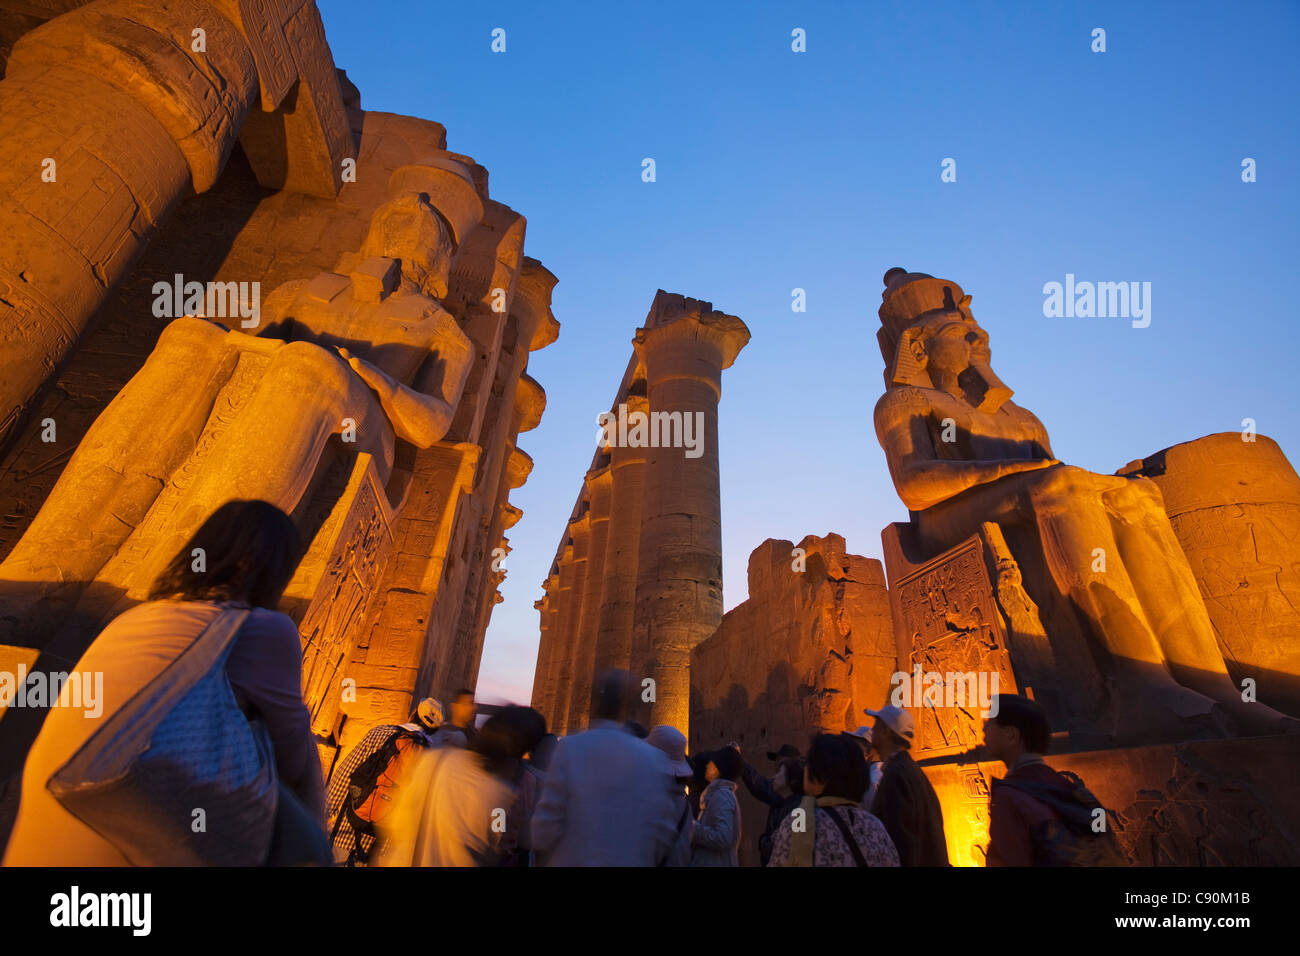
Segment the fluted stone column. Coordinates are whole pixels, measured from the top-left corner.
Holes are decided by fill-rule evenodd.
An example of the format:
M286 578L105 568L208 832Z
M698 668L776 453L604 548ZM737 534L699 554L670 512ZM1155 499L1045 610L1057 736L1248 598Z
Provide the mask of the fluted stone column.
M534 607L539 613L539 631L540 635L532 688L530 696L530 706L541 713L546 714L544 706L545 682L545 658L548 648L549 618L548 595L534 602ZM544 586L544 590L549 590L549 582Z
M557 618L559 578L558 570L549 575L545 584L546 594L543 621L547 629L547 635L543 644L539 646L539 672L535 680L535 685L541 689L537 708L547 719L549 730L553 719L553 700L554 682L553 678L555 638L557 629Z
M602 596L610 513L612 477L608 466L588 475L584 483L589 497L590 537L586 576L583 593L580 626L576 634L568 725L569 732L585 729L588 723L598 627Z
M636 598L636 625L649 652L648 676L654 679L655 698L646 716L644 704L638 708L648 726L667 723L688 734L689 706L689 667L691 650L715 631L722 618L721 534L717 415L722 370L729 367L749 339L749 331L739 318L712 310L711 304L660 292L645 329L639 329L634 343L646 369L647 395L652 422L656 413L678 413L702 424L702 443L697 457L688 457L684 447L651 447L647 450Z
M585 511L580 517L571 523L572 555L570 566L571 585L564 605L559 628L557 651L555 713L555 734L568 733L572 723L570 709L575 671L574 660L581 623L589 552L591 523L589 512Z
M630 669L632 665L632 642L638 563L638 549L641 527L646 449L614 444L610 449L611 500L602 589L593 672L599 672L610 668ZM648 412L648 402L644 396L629 396L625 401L629 415Z
M562 666L566 655L565 628L569 618L569 607L574 579L573 558L574 550L570 539L557 560L557 585L551 596L552 618L550 625L550 645L546 699L549 708L544 712L552 733L560 733L560 722L563 716L559 708Z

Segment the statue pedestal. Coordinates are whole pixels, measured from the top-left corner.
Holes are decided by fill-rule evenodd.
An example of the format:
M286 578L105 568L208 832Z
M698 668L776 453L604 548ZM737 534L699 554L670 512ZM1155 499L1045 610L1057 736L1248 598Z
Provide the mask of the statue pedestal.
M978 534L930 560L920 561L911 539L911 526L893 523L882 532L899 673L909 675L891 694L890 702L909 708L917 719L913 752L919 760L923 753L964 751L981 743L983 714L991 695L1016 692L1019 685L1012 667L1004 619L998 607L985 556L987 549ZM942 689L932 675L942 675ZM927 685L934 697L922 693Z
M297 620L303 640L303 692L311 713L312 732L319 737L333 739L339 722L340 708L350 688L343 686L343 672L352 657L393 543L393 514L370 455L361 453L356 458L346 485L313 540L284 595L281 607Z
M1300 736L1286 735L1108 749L1047 755L1052 768L1076 772L1105 808L1117 813L1116 836L1131 866L1217 866L1300 865L1300 794L1294 786L1296 765L1300 765ZM988 840L988 803L991 781L1007 772L1001 763L980 763L963 754L927 759L917 758L941 801L951 863L957 866L983 866Z

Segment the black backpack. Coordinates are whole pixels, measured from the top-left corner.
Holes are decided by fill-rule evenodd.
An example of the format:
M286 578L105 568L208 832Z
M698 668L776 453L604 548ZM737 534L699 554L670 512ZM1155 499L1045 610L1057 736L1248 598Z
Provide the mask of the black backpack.
M1010 787L1039 801L1052 811L1053 819L1037 824L1031 831L1033 866L1062 867L1122 866L1127 863L1113 831L1114 812L1103 807L1078 776L1070 771L1056 771L1061 780L1055 783L1005 778L993 781L994 788L1001 786ZM1107 821L1105 828L1099 832L1094 827L1097 809L1102 809Z
M361 835L376 837L376 827L393 807L412 757L429 744L426 733L400 726L376 751L365 758L348 777L348 788L335 828L336 834L345 818L354 831L356 858L365 863L368 854L361 851Z

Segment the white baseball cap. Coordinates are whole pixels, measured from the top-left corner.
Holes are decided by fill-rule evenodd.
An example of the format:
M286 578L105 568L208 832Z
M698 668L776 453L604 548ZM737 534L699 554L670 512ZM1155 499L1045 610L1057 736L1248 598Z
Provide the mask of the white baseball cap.
M435 730L445 722L445 714L442 704L434 698L424 698L417 707L417 716L420 723L430 730Z
M679 777L694 777L694 770L686 760L687 741L684 735L674 727L667 725L658 725L649 731L646 742L665 753L673 767L674 774Z
M901 737L909 741L914 739L914 720L909 711L894 705L887 705L878 710L864 709L865 713L881 720L892 730Z

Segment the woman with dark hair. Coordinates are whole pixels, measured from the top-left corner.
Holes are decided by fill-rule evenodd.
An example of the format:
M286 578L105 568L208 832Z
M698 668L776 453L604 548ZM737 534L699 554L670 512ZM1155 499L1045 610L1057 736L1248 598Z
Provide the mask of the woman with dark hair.
M799 805L781 825L774 838L770 866L899 866L898 853L882 823L860 805L869 783L868 767L861 747L843 734L818 734L812 740L804 771L804 796ZM796 817L801 825L795 828Z
M248 612L234 638L225 670L240 708L264 722L272 739L277 775L323 827L325 795L321 766L301 692L301 642L294 621L275 609L302 554L301 536L289 516L265 501L231 501L217 508L160 574L144 602L122 613L106 626L76 664L75 671L103 675L103 691L96 714L60 706L52 707L24 764L20 807L4 860L5 865L107 866L129 864L117 847L69 812L46 790L46 782L100 727L158 675L225 613Z
M701 796L701 810L693 831L691 866L739 866L738 849L741 838L741 824L736 782L741 775L743 764L740 754L731 748L724 748L708 755L705 767L705 777L708 783Z

